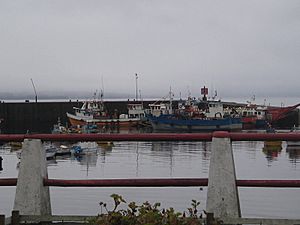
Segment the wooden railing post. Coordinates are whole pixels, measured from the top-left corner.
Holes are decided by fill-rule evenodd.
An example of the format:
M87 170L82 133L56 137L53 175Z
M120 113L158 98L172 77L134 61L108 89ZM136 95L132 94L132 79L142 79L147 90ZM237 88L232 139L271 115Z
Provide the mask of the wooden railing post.
M13 210L12 213L11 221L11 225L20 225L20 218L19 211L15 210Z

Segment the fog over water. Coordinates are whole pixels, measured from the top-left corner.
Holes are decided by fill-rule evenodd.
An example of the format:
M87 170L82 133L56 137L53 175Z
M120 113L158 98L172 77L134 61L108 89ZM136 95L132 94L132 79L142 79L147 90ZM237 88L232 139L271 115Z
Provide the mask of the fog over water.
M136 0L120 1L106 1L52 0L38 1L2 0L0 4L0 77L0 99L34 96L30 78L34 81L38 96L66 97L91 96L97 90L104 89L106 98L127 98L135 96L135 74L138 73L138 88L144 98L159 97L167 94L171 85L176 96L187 96L189 92L194 96L198 95L200 87L205 85L213 91L217 90L220 97L242 97L249 98L253 95L263 98L283 96L292 97L299 97L300 25L300 2L296 0L267 0L241 1L237 0L217 1L192 0L187 2L176 0L156 1Z

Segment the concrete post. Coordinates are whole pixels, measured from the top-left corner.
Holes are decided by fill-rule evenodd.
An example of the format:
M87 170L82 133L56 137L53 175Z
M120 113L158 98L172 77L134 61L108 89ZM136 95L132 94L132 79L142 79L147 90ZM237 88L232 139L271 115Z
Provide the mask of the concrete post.
M20 164L14 206L14 210L18 210L21 215L51 215L51 207L50 198L49 187L43 185L43 179L48 177L47 171L46 156L45 151L42 146L41 140L33 139L25 139L23 144Z
M241 216L239 200L238 193L236 185L236 178L234 162L232 150L231 141L229 137L229 133L220 131L221 132L214 132L212 142L212 149L210 161L209 174L208 184L207 201L206 211L209 213L213 213L216 218L221 218L228 217L237 218Z

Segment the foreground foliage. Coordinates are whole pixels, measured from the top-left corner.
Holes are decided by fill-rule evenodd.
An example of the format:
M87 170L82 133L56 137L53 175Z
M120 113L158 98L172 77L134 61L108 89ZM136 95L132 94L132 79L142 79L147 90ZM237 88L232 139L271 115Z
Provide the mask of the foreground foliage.
M131 202L127 205L127 209L121 209L117 210L118 206L122 203L126 203L122 196L115 194L110 195L114 201L114 207L110 212L107 208L107 204L102 202L99 203L101 209L101 213L96 218L89 222L94 225L201 225L199 218L202 218L202 214L199 214L197 208L201 204L197 200L192 200L191 206L186 213L175 212L173 208L165 209L160 209L160 203L151 204L148 202L143 203L142 205L138 205L137 206L135 202ZM107 213L102 213L103 208Z

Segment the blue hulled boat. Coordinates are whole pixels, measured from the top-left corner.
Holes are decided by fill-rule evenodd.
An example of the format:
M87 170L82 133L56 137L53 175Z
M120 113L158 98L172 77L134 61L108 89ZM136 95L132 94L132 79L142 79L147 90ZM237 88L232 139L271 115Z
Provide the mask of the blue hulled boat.
M240 118L227 117L225 118L189 118L179 117L178 115L170 114L162 115L158 116L159 117L148 115L147 117L152 126L154 130L163 131L215 131L220 130L225 131L242 130L242 123Z
M190 97L190 95L186 101L181 100L178 102L178 106L173 109L172 106L172 94L171 89L169 94L170 96L170 104L153 104L149 105L150 111L146 116L148 120L151 124L154 130L163 131L185 131L189 132L196 131L216 131L220 130L225 131L242 130L242 124L241 117L235 113L231 112L225 113L222 101L208 101L206 97L208 89L204 87L201 89L201 93L204 95L202 100Z

